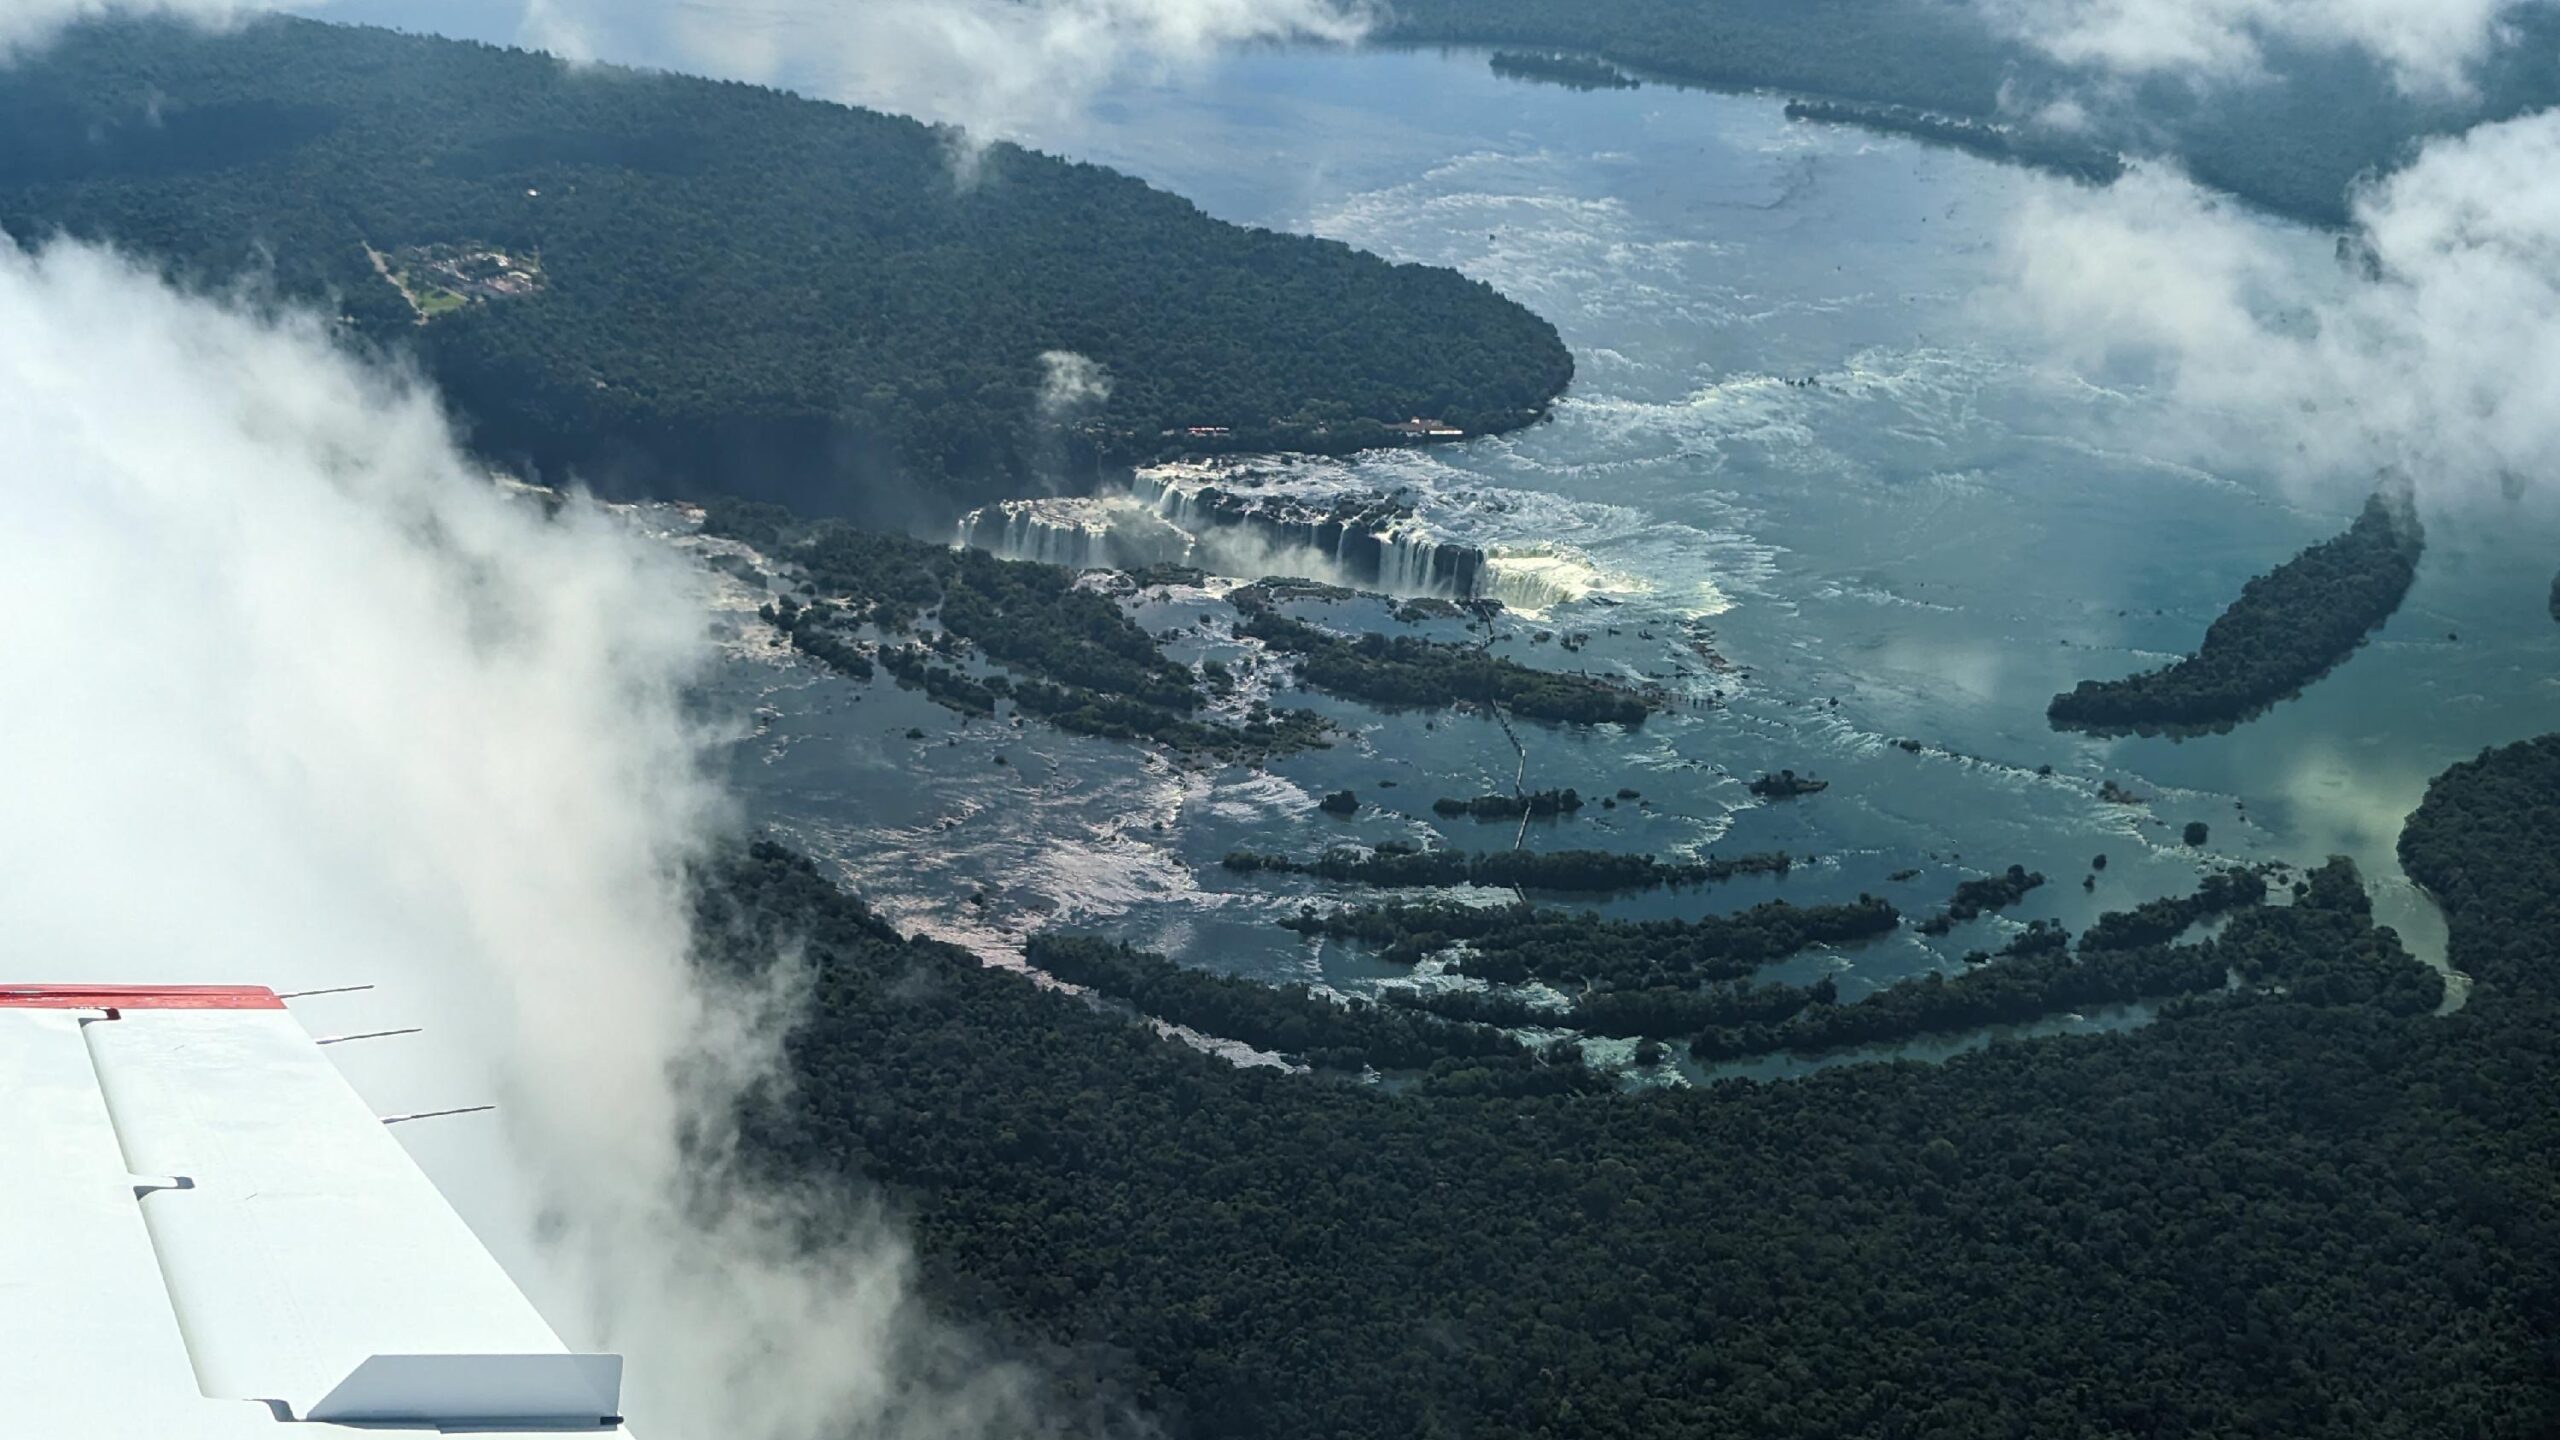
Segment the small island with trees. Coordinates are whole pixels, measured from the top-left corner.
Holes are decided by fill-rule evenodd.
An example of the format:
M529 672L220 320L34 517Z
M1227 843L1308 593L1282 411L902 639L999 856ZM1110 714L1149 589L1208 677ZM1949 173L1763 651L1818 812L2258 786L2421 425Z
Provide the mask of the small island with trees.
M2011 864L2004 872L1965 880L1957 885L1945 910L1921 923L1918 928L1925 934L1940 935L1948 933L1954 925L2018 904L2029 892L2047 883L2042 872L2031 872L2021 865Z
M1473 886L1584 893L1630 892L1724 881L1742 874L1786 874L1794 862L1783 851L1666 862L1652 855L1596 850L1468 852L1445 848L1425 849L1407 842L1388 842L1369 849L1337 845L1311 861L1241 850L1227 854L1222 867L1238 874L1271 873L1311 876L1333 882L1385 888L1449 888Z
M1749 793L1764 799L1788 799L1819 793L1829 788L1831 782L1800 774L1792 769L1783 769L1774 774L1763 773L1748 784Z
M2055 727L2111 733L2229 726L2246 720L2311 683L2343 661L2397 610L2411 585L2423 546L2422 530L2406 493L2387 492L2374 495L2348 531L2308 549L2278 568L2247 583L2238 599L2210 626L2197 653L2168 667L2113 681L2086 680L2050 703L2047 714Z
M1433 812L1443 816L1469 816L1480 819L1552 818L1571 814L1583 809L1584 801L1576 789L1564 788L1517 794L1488 794L1471 798L1443 797L1433 801Z
M1768 900L1741 912L1690 919L1619 920L1582 912L1519 905L1488 907L1439 902L1349 908L1326 914L1306 912L1281 924L1304 935L1347 941L1372 949L1386 963L1411 966L1435 955L1448 954L1451 971L1501 986L1538 981L1579 991L1583 1002L1609 992L1654 993L1747 978L1765 966L1817 946L1856 943L1893 932L1901 915L1884 900L1862 895L1850 903L1810 906ZM1415 1003L1445 1016L1505 1025L1570 1025L1603 1033L1621 1033L1579 1003L1573 1011L1540 1009L1512 996L1468 990L1430 992Z
M2027 166L2103 187L2124 175L2127 166L2118 152L2077 137L2041 133L1994 121L1938 113L1912 106L1798 98L1785 105L1786 118L1796 121L1848 124L1883 133L1906 135L1924 142L1956 148L1987 159Z
M1240 590L1231 598L1243 613L1236 632L1300 657L1299 678L1313 688L1387 708L1425 708L1464 703L1497 706L1516 716L1552 723L1640 725L1654 705L1645 697L1597 678L1534 668L1492 655L1479 646L1368 632L1348 637L1282 614L1256 591Z
M1554 1059L1489 1025L1441 1020L1419 1010L1355 999L1337 1001L1300 984L1278 985L1186 967L1158 954L1091 936L1050 933L1030 937L1024 959L1035 968L1103 997L1127 1004L1143 1015L1220 1039L1235 1041L1325 1071L1427 1071L1443 1061L1460 1061L1468 1070L1494 1065L1512 1072L1517 1085L1542 1090L1604 1088L1610 1082L1585 1068L1568 1049Z
M1492 71L1502 76L1560 85L1579 90L1639 89L1642 82L1606 60L1563 52L1541 52L1506 50L1495 52L1490 61Z
M2214 899L2239 904L2245 911L2219 938L2188 947L2160 943L2068 953L2061 930L2040 924L1995 956L1978 956L1976 967L1954 977L1936 972L1883 987L1851 1006L1832 1003L1832 995L1794 987L1754 987L1752 1004L1720 1007L1748 1019L1721 1019L1691 1040L1691 1056L1705 1062L1778 1051L1816 1051L2024 1022L2093 1007L2181 997L2221 997L2237 988L2236 1001L2275 990L2313 1004L2369 1004L2402 1017L2428 1013L2443 999L2443 977L2411 957L2393 932L2372 925L2370 899L2353 864L2339 856L2308 876L2291 906L2260 910L2246 888L2218 890Z

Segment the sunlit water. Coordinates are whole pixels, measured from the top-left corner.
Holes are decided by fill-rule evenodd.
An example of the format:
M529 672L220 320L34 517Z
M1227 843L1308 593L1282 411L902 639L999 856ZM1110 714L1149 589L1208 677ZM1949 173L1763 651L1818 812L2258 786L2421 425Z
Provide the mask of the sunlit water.
M2052 878L2022 906L1934 941L1903 935L1781 967L1796 979L1834 968L1848 996L1988 945L2033 917L2083 927L2098 911L2189 888L2206 864L2351 854L2375 885L2382 918L2440 963L2443 924L2398 872L2392 844L2430 775L2482 748L2553 727L2550 513L2484 504L2428 516L2432 546L2406 609L2343 669L2236 733L2181 741L2062 736L2042 716L2054 691L2173 659L2249 577L2346 524L2369 478L2300 493L2250 470L2188 464L2182 418L2135 380L2055 367L2005 316L2003 243L2021 203L2052 180L1906 141L1786 122L1776 99L1662 88L1586 94L1493 77L1479 52L1246 55L1166 87L1122 90L1045 147L1133 171L1237 222L1312 232L1480 277L1555 321L1576 352L1580 378L1550 423L1514 437L1334 465L1345 488L1409 492L1435 533L1485 546L1541 612L1505 628L1504 654L1662 683L1690 699L1630 734L1525 728L1528 783L1644 799L1528 828L1529 843L1682 853L1782 849L1819 859L1785 877L1607 903L1610 914L1659 915L1878 892L1920 916L1968 875L2020 862ZM753 813L829 860L891 917L1000 956L1047 925L1099 930L1226 971L1366 987L1389 972L1355 951L1309 945L1271 922L1333 896L1306 882L1238 881L1216 863L1234 848L1310 853L1332 842L1432 837L1476 849L1509 845L1514 826L1433 818L1431 800L1508 788L1518 760L1487 720L1403 714L1291 693L1355 732L1336 748L1253 771L1186 772L1129 747L952 716L885 680L862 686L760 659L733 668L730 698L768 711L730 768ZM1767 805L1746 794L1748 777L1783 765L1833 780L1826 794ZM2328 235L2280 231L2311 283L2335 282ZM1146 606L1159 629L1223 613L1195 593ZM1348 785L1369 803L1350 821L1318 813L1315 798ZM1689 647L1703 624L1739 673L1713 673ZM1578 655L1533 643L1537 630L1591 635ZM1197 632L1174 647L1184 659L1235 651ZM2130 808L2096 798L2110 778L2150 799ZM2205 851L2178 843L2188 820L2211 824ZM2096 853L2111 860L2092 892L2080 885Z
M2509 516L2431 514L2433 544L2408 607L2341 671L2234 734L2185 740L2066 737L2044 723L2045 700L2078 680L2154 665L2186 649L2247 578L2344 525L2361 497L2356 478L2307 496L2245 471L2202 471L2143 441L2177 420L2144 391L2046 365L1999 313L2004 227L2041 178L1910 143L1785 122L1773 100L1660 89L1592 95L1498 80L1470 53L1245 56L1200 85L1120 94L1062 148L1138 172L1233 220L1309 231L1480 276L1554 320L1577 352L1581 377L1551 423L1515 437L1339 464L1344 486L1415 494L1434 530L1573 576L1558 603L1505 629L1504 654L1660 682L1693 699L1628 734L1527 728L1530 785L1644 799L1529 828L1529 844L1682 852L1780 849L1820 858L1783 878L1609 902L1611 914L1683 915L1778 895L1809 902L1877 892L1920 915L1967 875L2020 862L2052 878L2021 907L1933 942L1910 933L1782 969L1842 971L1850 995L1987 945L2033 917L2083 926L2100 910L2188 888L2205 863L2352 855L2375 882L2384 920L2440 959L2442 923L2400 876L2391 847L2432 773L2489 745L2551 727L2555 633L2542 605L2553 556ZM997 951L1044 925L1096 929L1230 972L1368 986L1387 971L1357 952L1308 944L1271 922L1333 896L1309 882L1234 879L1216 861L1234 848L1310 853L1332 842L1432 837L1477 849L1509 845L1515 827L1432 817L1432 799L1508 788L1517 759L1492 723L1291 695L1357 732L1335 749L1252 771L1186 773L1124 747L984 722L962 727L915 696L796 673L781 678L769 731L740 752L735 774L761 815L833 861L895 918ZM1747 779L1783 765L1832 779L1828 793L1773 805L1748 796ZM1220 609L1180 594L1142 612L1163 629ZM1316 797L1347 785L1369 804L1350 821L1317 812ZM1712 673L1688 645L1701 623L1740 673ZM2327 265L2327 236L2291 235L2307 274ZM1533 642L1538 629L1592 637L1575 656ZM2097 799L2109 778L2151 799L2131 808ZM1177 655L1231 654L1229 642L1190 636ZM2212 826L2204 852L2179 843L2188 820ZM2096 853L2111 859L2092 893L2080 885Z

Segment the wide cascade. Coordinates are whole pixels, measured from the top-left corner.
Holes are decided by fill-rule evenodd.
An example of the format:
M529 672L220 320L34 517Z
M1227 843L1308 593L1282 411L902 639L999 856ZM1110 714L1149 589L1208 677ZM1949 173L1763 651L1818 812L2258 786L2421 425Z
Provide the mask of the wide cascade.
M1041 562L1076 569L1127 569L1162 564L1197 564L1195 538L1127 497L1103 498L1050 498L1007 501L969 512L959 522L956 540L961 546L985 549L1006 558Z
M1411 597L1473 598L1482 593L1488 574L1481 549L1439 539L1402 500L1366 490L1284 488L1255 473L1202 466L1165 466L1139 471L1122 492L1095 498L1015 500L972 511L959 522L956 541L1005 556L1081 568L1129 568L1176 563L1239 578L1290 576Z

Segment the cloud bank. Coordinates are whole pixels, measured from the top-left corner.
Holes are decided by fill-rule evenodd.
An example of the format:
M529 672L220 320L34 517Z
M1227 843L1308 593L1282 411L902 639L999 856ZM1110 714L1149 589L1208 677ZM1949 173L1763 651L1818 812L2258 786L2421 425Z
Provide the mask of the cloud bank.
M2201 83L2227 82L2261 76L2270 46L2362 49L2388 68L2404 91L2445 97L2466 92L2471 69L2507 38L2513 13L2548 0L1981 0L1981 10L1993 24L2063 62L2131 76L2167 75Z
M1348 44L1369 28L1368 0L854 0L669 0L635 5L628 0L527 0L524 42L578 59L650 58L658 63L792 88L961 127L977 140L1028 139L1053 133L1074 120L1097 92L1114 83L1167 76L1201 64L1221 49L1243 44L1296 40Z
M2287 473L2369 484L2377 471L2404 471L2425 496L2447 502L2545 487L2560 473L2560 112L2547 112L2432 143L2409 167L2361 191L2354 204L2359 230L2338 247L2344 267L2306 263L2302 235L2233 209L2172 172L2143 170L2105 191L2051 185L2024 211L2009 240L2019 311L2063 356L2086 367L2134 366L2164 384L2186 413L2204 417L2198 453L2250 458Z
M341 1061L386 1111L496 1100L498 1116L404 1127L407 1139L572 1344L626 1351L633 1423L650 1436L791 1440L843 1435L1003 1435L1032 1429L1025 1391L916 1312L903 1251L875 1226L822 1250L783 1237L810 1212L785 1197L733 1193L708 1218L691 1205L738 1094L769 1079L775 998L707 992L690 974L683 870L727 824L683 696L710 656L693 571L611 514L575 501L553 516L493 484L460 457L432 395L337 352L319 319L187 296L112 254L61 243L29 256L0 235L0 651L10 658L0 729L12 776L0 842L0 908L27 979L379 985L336 1029L423 1022L426 1036L345 1047ZM710 1141L706 1154L678 1154L688 1126Z
M282 7L282 0L0 0L0 60L19 47L41 43L65 25L110 14L172 16L214 24L228 24ZM314 0L299 0L299 8L313 8Z
M1379 0L505 0L473 9L462 34L516 14L514 40L576 60L644 65L768 84L957 127L965 161L995 140L1058 143L1101 91L1115 84L1163 80L1195 70L1226 49L1260 42L1355 43L1371 30ZM112 14L177 16L221 26L277 9L328 17L332 0L0 0L0 60L78 20ZM440 29L432 5L420 0L419 14L378 4L360 7L358 18Z

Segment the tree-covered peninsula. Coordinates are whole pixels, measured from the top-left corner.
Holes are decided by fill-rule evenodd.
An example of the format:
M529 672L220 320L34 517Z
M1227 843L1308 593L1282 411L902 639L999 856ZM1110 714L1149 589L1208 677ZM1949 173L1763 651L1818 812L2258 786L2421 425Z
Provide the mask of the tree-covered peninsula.
M728 82L567 64L538 54L370 29L273 18L218 33L162 22L91 24L0 70L0 227L26 245L57 233L106 238L216 287L247 275L338 312L351 331L417 355L487 454L655 493L756 495L813 511L907 518L888 501L1016 493L1028 472L1204 445L1341 450L1398 439L1388 426L1421 415L1476 433L1534 420L1569 381L1573 362L1550 325L1483 285L1446 270L1390 263L1339 243L1229 225L1128 176L997 144L965 179L953 169L953 137L913 121Z
M2209 627L2197 653L2170 666L2115 681L2087 681L2053 699L2047 713L2057 728L2115 731L2230 725L2247 719L2312 682L2346 658L2398 609L2414 578L2424 535L2405 497L2377 493L2346 532L2307 549L2295 558L2247 583L2238 599Z

